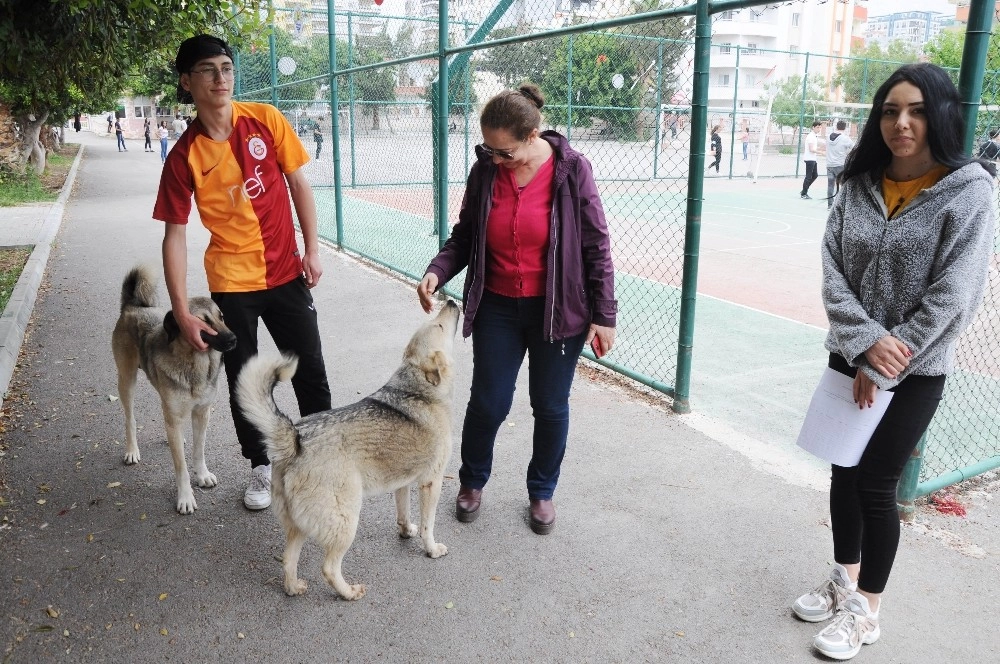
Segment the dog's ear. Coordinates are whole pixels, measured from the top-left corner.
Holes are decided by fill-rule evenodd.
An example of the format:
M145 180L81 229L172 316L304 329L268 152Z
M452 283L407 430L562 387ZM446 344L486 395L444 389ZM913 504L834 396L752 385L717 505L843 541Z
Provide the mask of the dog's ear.
M168 337L168 343L172 342L180 336L180 329L171 309L171 311L167 312L164 318L163 325Z
M440 351L434 351L427 359L427 360L421 367L428 382L435 386L439 385L442 379L442 375L447 371L448 364L446 355Z

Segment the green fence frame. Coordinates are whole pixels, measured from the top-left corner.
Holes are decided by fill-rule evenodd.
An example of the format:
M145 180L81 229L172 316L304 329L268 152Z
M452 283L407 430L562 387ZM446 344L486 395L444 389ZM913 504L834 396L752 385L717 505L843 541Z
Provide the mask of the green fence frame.
M330 71L324 77L329 83L331 109L340 109L338 78L346 76L353 91L354 77L378 68L432 59L438 63L437 91L448 91L451 74L464 75L470 55L477 50L558 37L589 33L671 17L695 17L692 103L690 107L691 136L705 137L708 126L708 95L712 16L721 12L774 4L761 0L698 1L683 6L489 41L482 41L513 0L498 0L489 18L459 45L449 45L448 0L438 1L438 50L379 63L360 66L350 61L342 69L336 59L336 16L346 16L350 32L352 18L374 14L335 11L333 0L327 0ZM604 359L597 361L630 378L672 397L675 412L690 412L691 359L693 354L706 142L696 137L689 145L680 313L674 386ZM993 4L984 0L972 0L959 83L966 125L966 147L970 152L975 141L989 39ZM912 517L914 500L943 487L1000 466L1000 454L920 483L921 466L928 436L924 437L905 468L898 495L901 516ZM446 240L449 184L447 154L449 94L433 93L434 214L439 246ZM336 244L344 248L343 205L339 112L330 112L333 126L334 182L337 221ZM273 34L271 38L271 81L267 88L243 92L238 78L237 91L241 98L257 98L266 91L277 105L277 72ZM731 113L729 178L733 177L733 168L741 47L735 44L737 65ZM661 91L657 88L654 124L654 177L658 177L657 162L664 112ZM865 60L861 82L861 97L878 82L868 80L870 63L899 64ZM804 124L807 80L804 76L797 134L800 138ZM573 113L572 70L568 71L567 113ZM349 140L354 141L354 101L351 93ZM663 67L663 44L672 40L662 38L658 48L658 69ZM830 57L802 52L809 75L809 57ZM350 187L357 186L352 162ZM1000 72L990 72L995 80L1000 82ZM468 115L466 111L466 138L468 142ZM568 125L566 134L572 133L572 123ZM402 16L408 20L430 20ZM794 176L798 176L798 157ZM379 258L365 256L379 263Z

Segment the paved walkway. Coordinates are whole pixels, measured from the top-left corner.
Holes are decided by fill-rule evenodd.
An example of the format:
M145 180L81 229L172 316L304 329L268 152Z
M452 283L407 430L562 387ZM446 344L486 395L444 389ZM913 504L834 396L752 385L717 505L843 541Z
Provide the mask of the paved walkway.
M556 499L560 519L552 536L537 537L527 528L524 474L531 447L530 409L523 375L509 420L502 429L482 514L474 524L459 524L452 515L459 455L454 449L438 514L438 539L449 546L449 555L436 561L423 556L418 542L397 539L391 496L367 499L357 537L343 564L348 581L367 583L368 594L358 602L340 602L320 578L318 549L307 544L299 570L311 587L301 598L287 598L280 588L282 535L272 511L251 514L240 503L249 468L238 452L224 397L209 430L208 462L221 485L196 492L199 508L191 517L175 513L172 468L155 393L142 381L137 402L141 464L123 466L123 423L108 339L117 315L121 278L136 261L158 263L162 227L150 218L160 167L158 157L136 149L118 155L112 140L87 136L74 194L65 201L14 379L0 465L6 486L0 494L0 659L12 662L70 662L183 660L236 662L429 661L782 663L820 661L808 647L817 627L792 619L788 604L827 575L831 552L825 493L778 479L764 461L753 461L693 428L662 403L639 397L589 368L582 367L574 387L571 439ZM921 512L918 526L907 526L882 613L882 639L861 652L859 663L985 662L995 658L995 594L1000 546L996 508L985 493L971 497L968 519ZM323 253L325 273L315 293L335 404L349 403L379 387L391 373L411 332L424 319L411 286L330 249ZM454 427L459 428L471 375L471 343L458 343ZM199 224L189 226L190 292L205 292L200 255L207 236ZM285 384L276 393L282 407L295 412ZM0 224L0 245L13 236Z

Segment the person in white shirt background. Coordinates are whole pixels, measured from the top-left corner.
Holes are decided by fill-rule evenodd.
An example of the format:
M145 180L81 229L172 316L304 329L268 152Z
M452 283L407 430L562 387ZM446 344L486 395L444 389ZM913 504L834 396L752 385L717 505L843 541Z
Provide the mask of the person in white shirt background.
M818 155L820 150L819 133L819 129L824 124L819 121L813 121L811 131L805 136L805 149L803 155L806 171L800 196L803 199L812 199L808 194L809 188L818 177Z

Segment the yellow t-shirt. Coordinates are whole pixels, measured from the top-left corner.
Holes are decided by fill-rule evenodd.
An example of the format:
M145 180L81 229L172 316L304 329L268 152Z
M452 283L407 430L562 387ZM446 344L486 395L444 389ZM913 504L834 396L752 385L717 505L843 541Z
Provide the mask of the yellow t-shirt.
M186 224L191 210L191 200L194 196L202 222L211 233L211 239L203 260L211 292L252 292L280 286L299 277L302 271L285 174L293 172L309 160L308 154L287 121L275 107L266 104L233 102L233 130L227 141L217 141L208 136L197 119L175 144L164 165L153 217L166 223Z
M923 190L931 187L950 172L946 166L936 166L922 176L912 180L899 182L889 179L887 175L883 174L882 183L882 191L885 204L888 211L888 218L893 218L915 198Z

